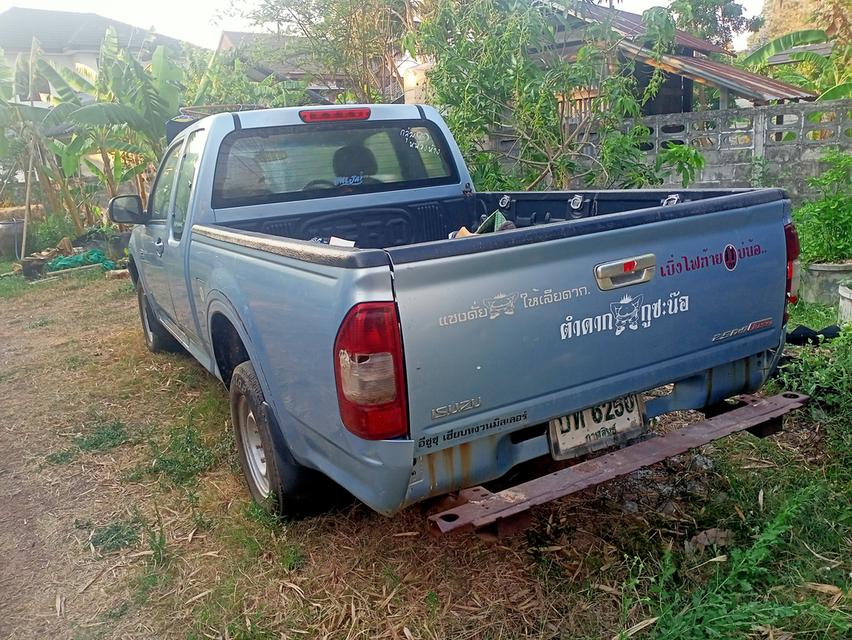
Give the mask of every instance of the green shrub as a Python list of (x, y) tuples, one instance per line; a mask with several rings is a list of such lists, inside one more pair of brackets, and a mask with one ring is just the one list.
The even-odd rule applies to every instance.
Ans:
[(823, 156), (823, 161), (827, 163), (828, 169), (818, 177), (808, 179), (808, 184), (819, 192), (819, 197), (814, 201), (806, 203), (793, 213), (802, 244), (802, 259), (807, 263), (817, 263), (836, 262), (852, 259), (852, 154), (835, 149), (828, 149)]
[(27, 253), (35, 252), (54, 247), (66, 236), (73, 239), (77, 235), (71, 222), (67, 217), (59, 215), (46, 215), (43, 220), (33, 221), (28, 230)]
[(852, 431), (849, 427), (848, 411), (852, 401), (852, 325), (846, 325), (838, 338), (815, 347), (810, 346), (792, 351), (793, 355), (789, 362), (780, 368), (780, 378), (784, 388), (812, 396), (807, 409), (813, 421), (823, 427), (828, 447), (842, 460), (849, 461), (852, 457)]

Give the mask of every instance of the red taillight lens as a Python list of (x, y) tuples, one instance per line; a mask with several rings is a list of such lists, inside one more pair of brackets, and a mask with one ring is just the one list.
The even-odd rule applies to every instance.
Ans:
[(358, 304), (349, 311), (339, 329), (334, 348), (334, 363), (340, 412), (343, 423), (349, 431), (362, 438), (376, 440), (405, 436), (408, 431), (408, 422), (402, 346), (397, 310), (394, 302), (372, 302)]
[(334, 121), (361, 120), (365, 120), (369, 119), (371, 112), (370, 108), (344, 108), (340, 109), (325, 109), (303, 110), (298, 113), (303, 122), (308, 123), (313, 123)]
[(800, 265), (799, 261), (800, 249), (800, 244), (798, 234), (794, 225), (791, 223), (784, 226), (785, 233), (786, 255), (787, 262), (786, 269), (786, 294), (784, 318), (784, 323), (786, 324), (788, 317), (786, 309), (786, 303), (790, 303), (794, 304), (798, 301), (797, 294), (800, 282)]

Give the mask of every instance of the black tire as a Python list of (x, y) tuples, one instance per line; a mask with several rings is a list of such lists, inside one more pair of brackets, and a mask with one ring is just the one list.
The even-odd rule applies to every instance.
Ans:
[(138, 304), (144, 339), (147, 347), (152, 353), (169, 352), (179, 352), (183, 350), (180, 344), (157, 319), (150, 306), (140, 279), (136, 285)]
[[(322, 474), (299, 464), (293, 457), (263, 395), (256, 373), (249, 360), (240, 364), (234, 369), (230, 383), (230, 407), (240, 464), (253, 499), (263, 509), (279, 517), (296, 518), (320, 512), (327, 509), (335, 492), (333, 483)], [(263, 464), (258, 464), (258, 453), (263, 460)]]
[(153, 312), (141, 280), (136, 283), (136, 300), (139, 304), (139, 318), (142, 322), (142, 334), (145, 338), (145, 345), (151, 353), (159, 353), (166, 351), (173, 353), (180, 353), (184, 349), (174, 336), (162, 325)]

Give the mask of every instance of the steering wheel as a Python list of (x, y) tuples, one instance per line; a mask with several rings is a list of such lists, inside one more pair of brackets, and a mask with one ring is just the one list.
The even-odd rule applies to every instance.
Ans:
[(334, 188), (335, 186), (331, 181), (322, 179), (315, 179), (310, 182), (303, 187), (302, 191), (310, 190), (318, 188)]

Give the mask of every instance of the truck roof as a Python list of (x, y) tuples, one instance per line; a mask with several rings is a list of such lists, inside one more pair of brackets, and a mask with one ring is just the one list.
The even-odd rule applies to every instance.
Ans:
[[(306, 124), (300, 114), (307, 112), (353, 112), (366, 110), (369, 114), (367, 118), (356, 118), (373, 120), (427, 119), (426, 109), (432, 109), (419, 105), (397, 104), (348, 104), (344, 105), (315, 105), (274, 108), (239, 109), (239, 105), (225, 105), (226, 109), (202, 118), (194, 117), (189, 113), (183, 114), (171, 120), (169, 142), (183, 135), (185, 131), (196, 128), (215, 119), (233, 119), (237, 128), (255, 128), (271, 126), (301, 125)], [(316, 121), (329, 121), (324, 118)], [(227, 109), (227, 107), (238, 107), (235, 109)]]

